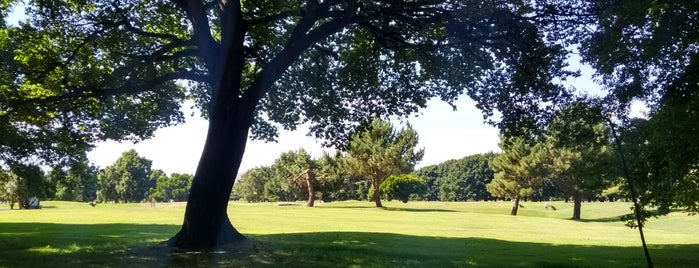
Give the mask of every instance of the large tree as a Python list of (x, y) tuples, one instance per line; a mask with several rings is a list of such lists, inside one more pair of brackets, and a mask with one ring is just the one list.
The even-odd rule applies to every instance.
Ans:
[(112, 201), (119, 202), (140, 202), (147, 199), (149, 193), (156, 185), (156, 178), (151, 178), (151, 167), (152, 161), (138, 155), (136, 151), (132, 149), (123, 153), (115, 162), (113, 165), (107, 167), (99, 172), (98, 177), (98, 200), (104, 202)]
[(375, 203), (377, 207), (382, 207), (380, 186), (387, 177), (411, 172), (417, 162), (421, 161), (424, 154), (424, 149), (417, 149), (418, 136), (415, 130), (409, 125), (401, 130), (396, 130), (389, 122), (376, 118), (365, 129), (354, 134), (349, 143), (347, 151), (347, 156), (344, 160), (344, 168), (351, 174), (362, 177), (369, 181), (373, 187), (373, 195), (371, 198)]
[[(697, 109), (699, 101), (699, 26), (699, 2), (695, 0), (685, 1), (661, 0), (645, 0), (636, 2), (622, 1), (598, 1), (591, 8), (597, 9), (594, 26), (571, 36), (578, 39), (584, 61), (592, 66), (605, 87), (610, 93), (608, 99), (615, 104), (605, 107), (612, 112), (604, 116), (611, 117), (619, 115), (614, 127), (620, 128), (621, 135), (645, 144), (632, 143), (635, 147), (624, 144), (628, 152), (625, 157), (637, 162), (640, 169), (653, 168), (649, 174), (631, 172), (633, 182), (628, 183), (643, 186), (639, 194), (642, 202), (656, 206), (663, 212), (668, 212), (670, 207), (679, 206), (697, 211), (699, 200), (695, 191), (697, 183), (692, 174), (699, 162), (699, 140), (692, 136), (699, 128), (697, 124)], [(625, 120), (623, 113), (632, 100), (640, 100), (650, 108), (648, 123)], [(641, 155), (648, 157), (642, 160)]]
[[(99, 139), (141, 139), (150, 137), (156, 128), (181, 122), (180, 103), (191, 97), (209, 120), (208, 135), (192, 185), (181, 231), (171, 240), (174, 246), (193, 249), (206, 248), (243, 238), (228, 221), (227, 204), (250, 132), (253, 138), (275, 139), (277, 127), (292, 129), (307, 121), (313, 134), (339, 146), (359, 124), (379, 115), (405, 115), (415, 112), (434, 96), (450, 102), (465, 90), (479, 101), (479, 106), (491, 114), (495, 109), (502, 110), (505, 123), (517, 113), (537, 114), (539, 100), (550, 101), (562, 96), (564, 89), (550, 82), (566, 74), (562, 45), (555, 40), (557, 27), (578, 21), (571, 14), (583, 9), (579, 3), (551, 5), (526, 1), (425, 0), (405, 1), (310, 0), (306, 1), (267, 0), (263, 1), (165, 1), (114, 0), (94, 2), (56, 1), (28, 1), (26, 19), (18, 26), (0, 25), (0, 84), (0, 121), (3, 140), (0, 148), (3, 161), (27, 159), (38, 154), (44, 161), (55, 162), (85, 149)], [(3, 1), (1, 7), (5, 12), (10, 1)]]
[(611, 184), (611, 179), (619, 173), (612, 172), (613, 168), (611, 162), (612, 150), (609, 145), (610, 137), (604, 120), (596, 110), (591, 109), (583, 103), (573, 103), (557, 115), (547, 127), (546, 144), (549, 164), (552, 175), (551, 180), (557, 189), (563, 191), (566, 196), (572, 196), (574, 206), (572, 220), (581, 220), (581, 207), (584, 192), (600, 191)]

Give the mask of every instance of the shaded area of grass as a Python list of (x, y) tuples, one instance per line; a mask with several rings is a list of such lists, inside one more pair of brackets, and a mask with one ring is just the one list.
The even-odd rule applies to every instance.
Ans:
[(166, 239), (178, 230), (178, 226), (170, 225), (107, 224), (65, 224), (43, 223), (0, 223), (0, 267), (109, 267), (116, 255), (127, 252), (130, 248), (145, 245), (151, 245)]
[[(492, 239), (476, 238), (458, 238), (414, 236), (397, 234), (350, 232), (326, 232), (322, 233), (308, 233), (255, 236), (260, 242), (260, 252), (255, 256), (261, 263), (272, 263), (268, 266), (319, 267), (337, 266), (344, 267), (462, 267), (466, 266), (481, 267), (645, 267), (642, 250), (635, 247), (562, 245), (522, 242), (515, 242)], [(699, 260), (699, 245), (665, 245), (651, 248), (655, 254), (657, 267), (695, 267)]]
[[(5, 267), (210, 267), (231, 266), (254, 267), (499, 267), (644, 267), (642, 250), (637, 247), (568, 245), (509, 241), (480, 238), (457, 238), (364, 232), (324, 232), (281, 234), (251, 235), (249, 242), (206, 253), (173, 253), (170, 249), (156, 243), (168, 238), (178, 230), (177, 225), (15, 223), (0, 223), (0, 266)], [(651, 250), (657, 267), (695, 267), (699, 260), (699, 245), (652, 245)]]

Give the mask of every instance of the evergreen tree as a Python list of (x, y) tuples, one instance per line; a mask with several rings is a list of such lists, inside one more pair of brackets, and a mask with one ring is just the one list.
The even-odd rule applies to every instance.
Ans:
[(420, 161), (425, 153), (423, 149), (416, 150), (418, 140), (418, 136), (415, 130), (409, 125), (405, 128), (397, 132), (390, 123), (377, 118), (373, 120), (369, 126), (365, 129), (354, 134), (351, 139), (348, 146), (347, 155), (344, 162), (344, 166), (347, 171), (354, 175), (366, 178), (370, 183), (374, 190), (371, 198), (375, 203), (377, 207), (382, 207), (381, 200), (380, 185), (388, 176), (402, 174), (411, 172), (416, 163)]
[(572, 219), (581, 220), (581, 207), (584, 192), (599, 192), (610, 185), (612, 179), (617, 173), (613, 172), (612, 158), (612, 153), (609, 147), (609, 136), (605, 127), (605, 123), (598, 112), (590, 109), (583, 103), (574, 103), (565, 109), (549, 124), (546, 139), (547, 152), (549, 156), (553, 184), (560, 190), (573, 197), (574, 206)]
[(511, 215), (517, 215), (520, 199), (532, 195), (537, 187), (541, 185), (544, 174), (544, 163), (545, 159), (544, 148), (541, 143), (529, 144), (523, 138), (517, 137), (501, 138), (500, 148), (504, 151), (496, 157), (490, 162), (490, 166), (495, 173), (494, 178), (491, 182), (486, 185), (488, 191), (492, 196), (511, 199), (513, 204)]

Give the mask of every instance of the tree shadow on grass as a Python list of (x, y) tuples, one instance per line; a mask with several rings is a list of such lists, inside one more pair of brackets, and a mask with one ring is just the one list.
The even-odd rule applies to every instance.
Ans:
[(378, 209), (390, 211), (397, 211), (418, 212), (459, 212), (458, 210), (442, 209), (426, 209), (420, 208), (398, 207), (393, 207), (387, 206), (381, 207), (377, 207), (373, 205), (368, 205), (366, 206), (336, 206), (338, 207), (332, 206), (317, 206), (314, 208), (318, 208), (349, 209)]
[(398, 211), (417, 212), (458, 212), (457, 210), (443, 209), (433, 209), (413, 208), (393, 207), (382, 207), (381, 209), (389, 211)]
[(612, 217), (608, 217), (598, 218), (588, 219), (584, 218), (579, 220), (581, 222), (622, 222), (622, 216), (610, 216)]
[[(179, 229), (176, 225), (98, 224), (94, 225), (29, 223), (0, 223), (0, 267), (240, 267), (483, 267), (645, 267), (643, 251), (638, 247), (561, 245), (525, 242), (517, 242), (480, 238), (455, 238), (416, 236), (385, 233), (342, 232), (328, 232), (258, 235), (250, 235), (246, 242), (203, 253), (178, 253), (158, 242), (168, 238)], [(694, 267), (699, 261), (699, 245), (657, 245), (650, 248), (657, 267)]]

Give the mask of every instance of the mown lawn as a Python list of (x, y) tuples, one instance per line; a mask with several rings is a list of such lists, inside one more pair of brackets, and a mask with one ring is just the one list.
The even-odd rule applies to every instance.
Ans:
[[(507, 202), (467, 202), (463, 203), (415, 202), (404, 204), (394, 201), (385, 203), (386, 209), (375, 209), (370, 202), (353, 202), (318, 203), (315, 208), (306, 208), (300, 203), (282, 206), (271, 203), (252, 204), (232, 202), (229, 207), (229, 213), (235, 226), (251, 239), (237, 248), (231, 247), (208, 253), (174, 253), (157, 244), (176, 233), (182, 220), (184, 203), (157, 204), (154, 208), (147, 204), (99, 204), (94, 208), (84, 203), (60, 202), (43, 202), (44, 209), (19, 211), (0, 208), (0, 267), (206, 267), (227, 266), (262, 267), (644, 267), (645, 263), (637, 231), (624, 226), (617, 218), (630, 212), (628, 203), (583, 203), (583, 222), (571, 221), (572, 203), (550, 202), (557, 210), (545, 209), (543, 203), (525, 202), (517, 217), (508, 215), (511, 204)], [(699, 267), (699, 216), (688, 216), (682, 213), (674, 213), (669, 216), (651, 220), (645, 230), (656, 267)]]

